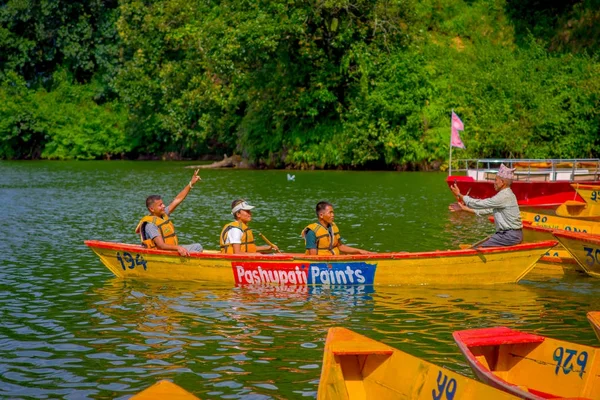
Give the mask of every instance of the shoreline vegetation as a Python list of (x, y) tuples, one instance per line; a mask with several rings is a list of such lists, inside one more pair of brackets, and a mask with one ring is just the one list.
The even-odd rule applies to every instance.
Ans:
[(97, 160), (104, 159), (213, 161), (239, 168), (402, 170), (447, 170), (451, 111), (455, 110), (466, 126), (461, 134), (466, 150), (456, 149), (452, 158), (595, 158), (600, 154), (600, 0), (548, 1), (468, 0), (369, 0), (317, 2), (278, 0), (250, 3), (239, 0), (209, 2), (173, 0), (45, 1), (22, 0), (0, 7), (0, 159)]

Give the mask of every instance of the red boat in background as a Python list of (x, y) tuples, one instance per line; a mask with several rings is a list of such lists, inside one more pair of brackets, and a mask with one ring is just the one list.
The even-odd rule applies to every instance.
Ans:
[(522, 206), (551, 207), (558, 206), (568, 200), (583, 201), (571, 185), (573, 183), (600, 185), (600, 159), (544, 159), (540, 160), (532, 159), (467, 159), (457, 161), (459, 169), (450, 169), (446, 181), (449, 187), (456, 182), (462, 193), (475, 198), (485, 198), (493, 196), (496, 192), (493, 185), (497, 171), (502, 163), (511, 168), (516, 168), (514, 180), (511, 187), (517, 198), (518, 204)]

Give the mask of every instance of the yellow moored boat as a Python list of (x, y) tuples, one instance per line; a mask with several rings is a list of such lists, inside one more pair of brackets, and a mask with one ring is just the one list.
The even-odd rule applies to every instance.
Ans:
[(130, 400), (200, 400), (200, 399), (172, 382), (166, 380), (162, 380), (130, 398)]
[(87, 245), (98, 255), (105, 266), (117, 276), (127, 278), (211, 281), (238, 284), (315, 285), (373, 285), (442, 284), (480, 285), (517, 282), (531, 270), (543, 254), (556, 245), (556, 240), (502, 247), (410, 253), (376, 253), (365, 255), (316, 256), (286, 253), (269, 255), (223, 254), (214, 252), (193, 253), (188, 257), (181, 257), (176, 252), (146, 249), (139, 245), (91, 241), (85, 241)]
[(600, 236), (587, 234), (568, 232), (561, 232), (555, 231), (554, 235), (564, 247), (574, 257), (585, 273), (593, 277), (600, 278)]
[(317, 396), (317, 400), (361, 400), (372, 399), (376, 400), (409, 399), (483, 399), (487, 400), (504, 399), (516, 399), (516, 397), (413, 356), (344, 328), (329, 328), (324, 351), (323, 364)]
[(583, 202), (576, 200), (568, 200), (556, 209), (556, 213), (558, 216), (584, 219), (600, 219), (600, 185), (571, 184), (577, 194), (584, 200)]
[(561, 230), (594, 234), (600, 234), (600, 222), (588, 220), (580, 220), (571, 218), (567, 218), (544, 214), (521, 211), (521, 217), (524, 223), (529, 223), (533, 226), (557, 230)]
[(587, 318), (590, 323), (591, 324), (598, 339), (600, 339), (600, 312), (596, 311), (592, 311), (594, 312), (588, 312), (587, 314)]
[(454, 339), (478, 378), (485, 383), (524, 399), (536, 400), (549, 399), (600, 399), (600, 358), (599, 349), (518, 331), (503, 327), (466, 330), (454, 332)]
[[(553, 276), (560, 277), (567, 273), (585, 273), (579, 266), (577, 262), (565, 248), (559, 244), (542, 256), (531, 273), (528, 279), (534, 275), (538, 274), (542, 276)], [(547, 240), (551, 240), (555, 239), (553, 235), (554, 230), (530, 225), (532, 224), (524, 220), (523, 225), (523, 243), (530, 243)], [(494, 217), (489, 217), (489, 220), (493, 223)]]

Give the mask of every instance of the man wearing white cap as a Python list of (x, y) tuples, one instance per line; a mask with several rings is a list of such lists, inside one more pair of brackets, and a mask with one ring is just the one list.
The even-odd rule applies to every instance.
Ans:
[(514, 177), (514, 168), (508, 168), (502, 163), (495, 178), (494, 187), (498, 193), (492, 197), (487, 199), (474, 199), (466, 195), (462, 195), (456, 183), (450, 187), (452, 191), (458, 198), (460, 207), (464, 210), (474, 213), (479, 216), (493, 214), (496, 228), (496, 233), (480, 245), (482, 247), (511, 246), (521, 243), (523, 239), (521, 216), (516, 197), (512, 191), (510, 186)]
[(239, 199), (232, 202), (232, 208), (231, 212), (235, 219), (235, 221), (225, 225), (220, 236), (220, 245), (222, 253), (233, 254), (267, 252), (271, 250), (279, 251), (278, 247), (275, 245), (256, 246), (254, 240), (253, 231), (247, 226), (252, 218), (252, 214), (251, 210), (255, 207), (250, 205), (244, 199)]

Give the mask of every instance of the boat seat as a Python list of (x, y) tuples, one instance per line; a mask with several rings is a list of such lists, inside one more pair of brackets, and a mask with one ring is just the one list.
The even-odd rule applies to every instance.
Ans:
[(527, 343), (540, 343), (544, 341), (545, 337), (518, 331), (505, 327), (498, 327), (496, 328), (477, 329), (458, 332), (461, 340), (465, 345), (470, 347), (496, 345)]

